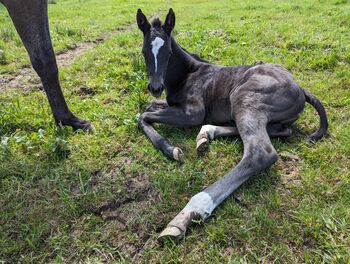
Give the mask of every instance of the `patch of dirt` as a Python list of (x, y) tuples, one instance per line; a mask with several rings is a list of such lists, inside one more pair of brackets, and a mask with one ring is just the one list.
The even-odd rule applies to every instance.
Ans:
[[(106, 201), (100, 204), (97, 209), (98, 213), (100, 213), (103, 219), (108, 220), (128, 218), (129, 213), (132, 213), (132, 214), (137, 211), (142, 210), (142, 208), (135, 208), (140, 210), (130, 210), (126, 207), (125, 210), (120, 210), (126, 205), (136, 207), (140, 204), (144, 204), (145, 200), (151, 200), (158, 195), (154, 188), (149, 181), (147, 175), (143, 174), (133, 174), (126, 182), (124, 186), (125, 192), (124, 197), (120, 199), (116, 200), (114, 199)], [(123, 220), (121, 221), (124, 225), (127, 222)], [(124, 214), (127, 213), (127, 215)], [(129, 211), (134, 211), (130, 212)]]
[[(141, 172), (130, 172), (130, 168), (134, 160), (127, 156), (123, 156), (113, 161), (102, 169), (93, 172), (87, 188), (90, 190), (107, 197), (104, 201), (93, 204), (88, 204), (86, 210), (88, 214), (92, 213), (102, 218), (106, 224), (104, 227), (106, 240), (110, 241), (115, 248), (120, 253), (126, 258), (134, 262), (141, 259), (142, 252), (147, 249), (158, 246), (156, 238), (158, 227), (168, 223), (163, 220), (164, 216), (156, 210), (156, 205), (160, 200), (159, 194), (153, 185), (149, 180), (149, 176)], [(76, 197), (83, 195), (78, 182), (71, 185), (71, 194)], [(72, 231), (72, 237), (79, 237), (82, 231), (78, 228)]]
[[(115, 199), (109, 200), (99, 205), (97, 209), (102, 218), (106, 221), (115, 221), (117, 229), (115, 238), (112, 240), (115, 247), (129, 258), (137, 259), (145, 249), (155, 246), (157, 243), (155, 238), (150, 235), (155, 231), (155, 227), (151, 222), (156, 216), (157, 212), (154, 211), (154, 204), (160, 199), (158, 193), (150, 182), (146, 174), (133, 174), (124, 184), (123, 198), (117, 200)], [(132, 233), (132, 239), (130, 236)]]
[[(57, 64), (59, 69), (68, 66), (73, 63), (74, 63), (75, 59), (83, 55), (87, 52), (91, 50), (96, 46), (100, 44), (109, 39), (116, 34), (130, 30), (134, 27), (134, 23), (130, 23), (123, 26), (124, 27), (119, 27), (107, 33), (105, 33), (93, 40), (88, 41), (80, 43), (76, 43), (73, 47), (67, 50), (62, 51), (56, 54), (56, 58)], [(37, 75), (33, 68), (29, 65), (25, 65), (18, 71), (12, 74), (4, 74), (0, 76), (0, 92), (8, 89), (19, 88), (27, 92), (28, 92), (32, 89), (43, 89), (40, 79)]]
[(83, 96), (94, 95), (96, 94), (96, 90), (94, 88), (86, 86), (82, 86), (84, 87), (80, 87), (77, 93), (78, 95)]
[[(303, 162), (302, 158), (297, 155), (290, 152), (283, 151), (279, 153), (279, 159), (276, 164), (277, 169), (280, 175), (280, 182), (276, 185), (276, 189), (281, 197), (285, 197), (283, 199), (286, 203), (286, 208), (294, 207), (298, 206), (298, 199), (292, 194), (293, 190), (302, 184), (300, 176), (300, 171), (302, 167)], [(286, 209), (287, 212), (290, 209)], [(281, 204), (281, 208), (283, 207)]]
[(281, 183), (286, 187), (290, 186), (291, 185), (297, 185), (301, 183), (299, 175), (300, 170), (302, 161), (302, 159), (298, 156), (294, 154), (289, 152), (284, 151), (280, 153), (279, 154), (280, 158), (276, 164), (278, 167), (279, 171), (281, 171)]

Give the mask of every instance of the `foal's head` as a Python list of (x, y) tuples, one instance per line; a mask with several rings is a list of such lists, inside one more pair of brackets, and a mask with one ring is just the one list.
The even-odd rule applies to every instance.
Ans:
[(171, 33), (175, 25), (175, 15), (172, 9), (169, 10), (164, 24), (157, 18), (153, 20), (150, 24), (145, 16), (139, 8), (137, 14), (137, 22), (139, 29), (143, 32), (144, 38), (142, 51), (145, 59), (149, 82), (148, 88), (153, 96), (158, 97), (161, 95), (164, 88), (164, 79), (170, 57), (172, 53), (171, 46)]

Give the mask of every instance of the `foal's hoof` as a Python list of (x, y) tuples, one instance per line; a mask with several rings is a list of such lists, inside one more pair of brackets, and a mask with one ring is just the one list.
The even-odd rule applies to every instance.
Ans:
[(185, 209), (184, 209), (171, 220), (167, 226), (161, 233), (158, 238), (158, 241), (170, 240), (174, 240), (177, 241), (183, 238), (184, 237), (188, 226), (189, 226), (193, 219), (195, 219), (200, 218), (199, 214), (191, 210), (187, 210), (185, 206)]
[(201, 138), (197, 141), (197, 145), (196, 148), (198, 153), (201, 154), (207, 151), (209, 147), (209, 139), (207, 137), (203, 137)]
[(182, 150), (180, 148), (176, 147), (173, 150), (173, 159), (177, 160), (178, 161), (183, 162), (184, 154)]
[(172, 226), (168, 226), (162, 231), (158, 238), (158, 241), (162, 243), (166, 241), (167, 240), (173, 240), (178, 241), (184, 237), (184, 232), (180, 229), (178, 227)]

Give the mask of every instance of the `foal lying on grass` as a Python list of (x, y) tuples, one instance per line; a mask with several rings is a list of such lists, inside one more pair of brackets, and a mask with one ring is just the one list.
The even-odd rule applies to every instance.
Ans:
[[(137, 23), (144, 36), (143, 50), (149, 81), (148, 88), (153, 96), (158, 97), (166, 90), (166, 100), (153, 100), (147, 110), (139, 119), (139, 124), (156, 148), (160, 149), (169, 158), (181, 161), (183, 156), (182, 150), (171, 145), (152, 128), (152, 123), (162, 123), (178, 127), (185, 127), (203, 125), (197, 138), (197, 151), (205, 151), (209, 141), (217, 137), (228, 136), (240, 136), (244, 145), (243, 158), (233, 170), (201, 192), (192, 197), (185, 207), (168, 225), (164, 231), (160, 234), (160, 238), (169, 237), (179, 238), (183, 236), (191, 220), (195, 218), (206, 219), (220, 203), (250, 177), (271, 166), (277, 159), (277, 153), (270, 141), (270, 137), (283, 137), (290, 136), (292, 132), (291, 127), (303, 110), (306, 101), (316, 109), (320, 117), (320, 128), (307, 138), (313, 142), (319, 140), (326, 134), (328, 125), (325, 109), (316, 97), (299, 86), (287, 70), (278, 65), (260, 63), (246, 66), (225, 67), (212, 64), (185, 50), (170, 36), (175, 24), (175, 15), (171, 8), (163, 25), (158, 18), (150, 24), (140, 8), (137, 13)], [(235, 126), (228, 127), (216, 126), (208, 124), (223, 124), (235, 122)]]

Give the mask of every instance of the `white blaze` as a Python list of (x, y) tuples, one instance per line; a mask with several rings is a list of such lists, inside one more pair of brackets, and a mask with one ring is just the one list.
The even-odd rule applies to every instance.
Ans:
[(152, 52), (154, 56), (155, 62), (155, 72), (157, 72), (157, 57), (159, 50), (164, 44), (164, 40), (158, 37), (157, 37), (151, 42), (152, 48)]

